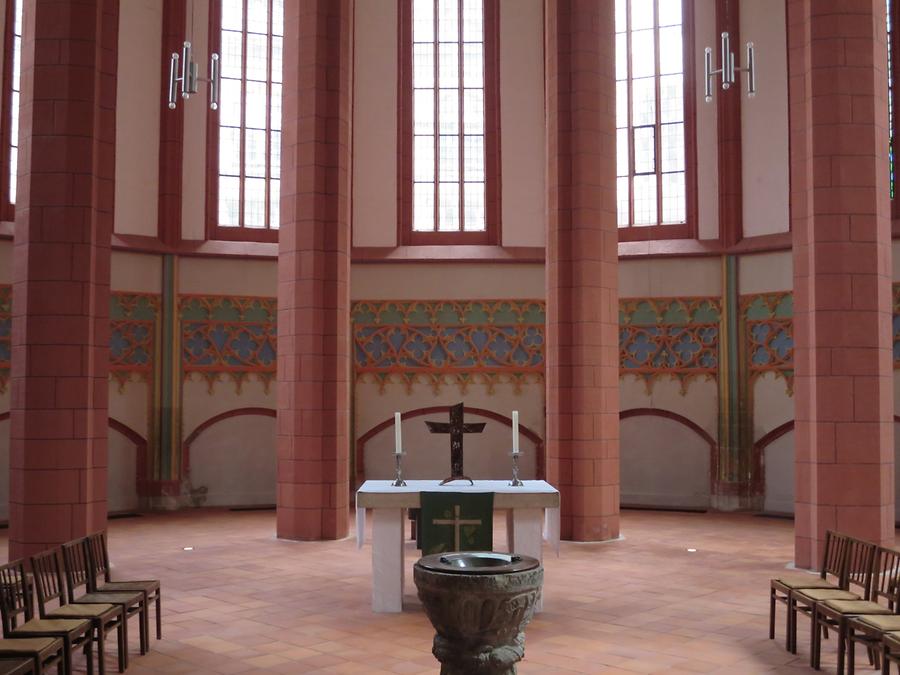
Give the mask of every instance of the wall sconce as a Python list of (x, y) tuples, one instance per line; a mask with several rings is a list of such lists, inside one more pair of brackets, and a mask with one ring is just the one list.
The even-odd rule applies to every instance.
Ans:
[(740, 72), (747, 72), (747, 83), (748, 97), (755, 97), (756, 91), (755, 53), (753, 42), (746, 43), (746, 68), (735, 67), (735, 54), (731, 51), (729, 33), (724, 31), (721, 35), (721, 67), (713, 71), (712, 47), (705, 47), (705, 101), (708, 103), (712, 101), (714, 75), (722, 73), (722, 90), (728, 90), (735, 82), (735, 73)]

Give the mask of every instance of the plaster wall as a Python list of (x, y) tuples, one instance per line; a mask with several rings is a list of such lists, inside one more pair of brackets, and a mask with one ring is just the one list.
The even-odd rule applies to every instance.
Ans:
[(114, 251), (111, 256), (111, 288), (115, 291), (122, 291), (152, 293), (161, 293), (162, 267), (162, 259), (158, 256)]
[(727, 92), (726, 96), (740, 93), (743, 98), (741, 110), (742, 140), (743, 232), (748, 237), (789, 231), (789, 146), (786, 16), (784, 0), (755, 0), (740, 4), (741, 45), (734, 45), (735, 56), (742, 68), (746, 66), (745, 42), (752, 41), (756, 49), (757, 84), (760, 94), (751, 99), (746, 94), (746, 72), (738, 75), (738, 91)]
[(655, 380), (649, 389), (643, 379), (632, 375), (627, 375), (620, 379), (620, 407), (622, 411), (638, 408), (653, 408), (676, 413), (691, 420), (714, 438), (718, 437), (718, 385), (713, 379), (697, 379), (689, 381), (686, 391), (682, 392), (680, 382), (674, 378), (664, 377)]
[[(415, 382), (409, 390), (403, 384), (391, 383), (381, 391), (375, 382), (357, 382), (354, 387), (354, 409), (353, 413), (354, 439), (358, 438), (378, 424), (393, 417), (394, 411), (405, 412), (421, 408), (442, 405), (453, 405), (463, 400), (467, 407), (486, 409), (510, 417), (513, 410), (519, 410), (520, 423), (544, 438), (544, 382), (528, 382), (517, 392), (513, 383), (496, 384), (492, 393), (486, 384), (471, 384), (464, 393), (455, 385), (444, 385), (437, 392), (428, 384)], [(445, 436), (436, 437), (425, 432), (424, 419), (442, 420), (445, 414), (404, 420), (403, 427), (405, 448), (415, 457), (409, 455), (410, 469), (431, 477), (449, 469), (449, 439)], [(478, 478), (509, 476), (510, 459), (508, 454), (512, 446), (510, 427), (490, 419), (482, 437), (466, 436), (466, 457), (480, 457), (472, 460), (472, 471), (479, 470)], [(387, 435), (383, 433), (371, 440), (371, 450), (367, 448), (366, 468), (381, 475), (385, 470), (384, 461), (392, 467), (393, 431), (391, 426)], [(534, 476), (534, 449), (520, 436), (525, 454), (521, 459), (522, 475)]]
[(140, 507), (136, 482), (137, 450), (133, 442), (124, 435), (113, 429), (109, 429), (108, 442), (107, 490), (108, 511), (112, 513), (136, 510)]
[(10, 240), (0, 240), (0, 284), (12, 284), (12, 272), (13, 242)]
[(113, 380), (109, 381), (109, 417), (127, 426), (142, 436), (147, 440), (149, 431), (149, 417), (151, 393), (151, 386), (146, 382), (133, 380), (126, 383), (121, 387)]
[(355, 41), (354, 50), (353, 150), (353, 244), (357, 246), (395, 246), (397, 242), (397, 177), (398, 173), (397, 102), (397, 59), (398, 3), (394, 0), (369, 0), (354, 4)]
[(130, 0), (121, 4), (119, 18), (119, 46), (116, 115), (116, 165), (114, 231), (118, 233), (157, 236), (158, 221), (160, 113), (163, 109), (160, 98), (164, 89), (161, 80), (162, 0)]
[(190, 448), (191, 467), (190, 474), (191, 487), (195, 490), (206, 488), (205, 499), (202, 505), (213, 506), (274, 504), (276, 500), (276, 455), (275, 436), (276, 422), (274, 418), (256, 415), (246, 415), (223, 420), (202, 432)]
[(704, 99), (703, 75), (704, 67), (704, 48), (715, 40), (716, 33), (715, 22), (716, 0), (695, 0), (694, 6), (695, 20), (694, 70), (695, 80), (698, 84), (695, 88), (695, 101), (697, 133), (698, 232), (699, 239), (716, 239), (719, 235), (719, 208), (718, 195), (719, 189), (718, 152), (717, 148), (718, 136), (717, 108), (718, 98), (707, 104)]
[(786, 381), (772, 373), (764, 373), (755, 379), (752, 389), (753, 429), (753, 440), (757, 441), (766, 434), (785, 423), (794, 419), (794, 398), (789, 394)]
[(792, 275), (793, 263), (791, 251), (779, 251), (775, 252), (741, 256), (739, 260), (738, 277), (738, 286), (740, 294), (754, 294), (784, 291), (791, 291), (793, 287), (793, 279)]
[[(263, 383), (254, 377), (243, 382), (239, 392), (237, 385), (230, 379), (216, 382), (210, 390), (206, 381), (196, 376), (184, 381), (182, 392), (182, 438), (188, 437), (200, 424), (217, 415), (239, 408), (258, 407), (276, 409), (276, 388), (273, 382), (267, 392)], [(254, 439), (251, 431), (237, 429), (237, 436), (249, 443)]]
[[(179, 100), (178, 105), (183, 106), (184, 114), (183, 165), (182, 190), (182, 238), (190, 240), (205, 239), (205, 217), (207, 162), (207, 133), (206, 124), (209, 111), (205, 86), (201, 86), (200, 93), (188, 101)], [(206, 75), (208, 50), (209, 0), (192, 0), (188, 7), (193, 9), (193, 20), (189, 10), (186, 20), (185, 35), (192, 35), (192, 46), (202, 76)]]
[(722, 292), (722, 275), (720, 259), (713, 257), (684, 259), (668, 258), (630, 259), (619, 261), (619, 295), (623, 298), (670, 297), (693, 296), (720, 296)]
[(794, 432), (790, 431), (774, 441), (765, 448), (763, 457), (765, 481), (764, 511), (771, 513), (794, 513), (794, 485), (795, 469)]
[(690, 508), (708, 508), (710, 499), (710, 472), (711, 450), (709, 443), (694, 431), (674, 420), (653, 416), (639, 416), (622, 420), (620, 428), (621, 502), (626, 505), (659, 506)]
[(351, 270), (351, 299), (358, 300), (469, 299), (543, 299), (545, 294), (544, 266), (540, 264), (482, 264), (448, 263), (439, 265), (431, 264), (402, 264), (354, 265)]
[(228, 258), (197, 258), (183, 257), (178, 260), (179, 272), (179, 293), (190, 294), (230, 295), (272, 297), (277, 296), (277, 262), (268, 260), (236, 260)]

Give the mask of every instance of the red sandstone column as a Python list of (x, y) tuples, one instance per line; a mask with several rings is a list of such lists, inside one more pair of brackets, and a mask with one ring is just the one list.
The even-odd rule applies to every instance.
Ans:
[(890, 204), (888, 178), (887, 89), (884, 0), (790, 0), (788, 7), (791, 145), (791, 212), (794, 254), (795, 404), (796, 491), (795, 560), (798, 567), (818, 566), (826, 529), (832, 528), (881, 544), (894, 544), (893, 398)]
[(10, 559), (27, 555), (106, 527), (107, 404), (110, 241), (113, 220), (118, 2), (114, 0), (25, 0), (18, 180), (13, 265), (12, 386), (10, 478)]
[(619, 535), (619, 423), (617, 245), (615, 159), (614, 3), (594, 0), (549, 0), (545, 5), (549, 185), (546, 277), (547, 299), (547, 479), (561, 491), (562, 537), (586, 541), (613, 539)]
[(350, 156), (352, 0), (297, 0), (285, 3), (282, 202), (278, 271), (278, 453), (277, 536), (292, 539), (332, 539), (346, 536), (348, 525), (349, 481), (349, 336)]

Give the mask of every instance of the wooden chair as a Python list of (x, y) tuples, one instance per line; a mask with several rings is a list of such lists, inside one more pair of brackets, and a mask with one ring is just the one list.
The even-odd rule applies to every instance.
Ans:
[(875, 662), (873, 657), (881, 653), (879, 645), (884, 634), (893, 631), (900, 631), (900, 580), (900, 551), (879, 547), (874, 566), (871, 599), (876, 602), (884, 602), (895, 614), (866, 614), (849, 618), (847, 625), (847, 670), (849, 675), (853, 675), (855, 668), (855, 646), (857, 642), (867, 645), (871, 662)]
[[(95, 591), (102, 592), (140, 591), (144, 594), (145, 606), (149, 609), (151, 603), (155, 604), (156, 634), (156, 640), (162, 639), (161, 600), (161, 584), (159, 580), (132, 580), (112, 581), (111, 575), (106, 536), (105, 532), (98, 532), (87, 537), (90, 558), (95, 579), (102, 577), (102, 581), (95, 582)], [(145, 638), (149, 649), (149, 633)]]
[(25, 574), (24, 561), (18, 560), (0, 566), (0, 616), (2, 620), (3, 636), (10, 639), (19, 638), (61, 638), (64, 644), (63, 655), (63, 668), (66, 673), (72, 673), (73, 653), (78, 649), (83, 649), (87, 663), (87, 673), (93, 675), (92, 626), (91, 621), (76, 619), (35, 619), (33, 613), (33, 604), (31, 594), (31, 587)]
[(35, 663), (32, 659), (22, 658), (0, 658), (0, 675), (33, 675), (35, 672)]
[(812, 617), (817, 603), (827, 600), (853, 600), (868, 599), (872, 580), (872, 561), (875, 555), (875, 544), (842, 535), (845, 541), (839, 546), (842, 556), (840, 567), (840, 588), (794, 588), (788, 598), (788, 624), (791, 634), (789, 641), (791, 645), (790, 652), (797, 654), (797, 616)]
[(898, 666), (898, 672), (900, 672), (900, 632), (894, 631), (883, 634), (881, 642), (881, 651), (882, 675), (890, 675), (890, 664), (895, 662)]
[(872, 600), (880, 598), (872, 592), (872, 581), (877, 545), (850, 538), (850, 556), (848, 562), (848, 573), (852, 583), (857, 583), (863, 591), (861, 599), (849, 599), (831, 598), (810, 603), (812, 623), (811, 630), (810, 665), (817, 670), (820, 669), (821, 643), (822, 631), (831, 628), (835, 629), (837, 634), (837, 674), (843, 675), (846, 653), (848, 622), (853, 617), (869, 614), (892, 614), (891, 608)]
[(140, 651), (142, 655), (146, 653), (147, 611), (143, 593), (126, 591), (113, 593), (95, 592), (93, 584), (93, 576), (90, 571), (89, 551), (85, 538), (64, 544), (62, 548), (66, 580), (67, 597), (76, 604), (112, 604), (120, 607), (124, 613), (123, 630), (123, 642), (126, 648), (122, 652), (124, 664), (127, 669), (128, 662), (128, 619), (138, 615), (140, 642)]
[[(46, 669), (56, 666), (58, 673), (63, 674), (65, 659), (64, 653), (65, 649), (64, 641), (60, 638), (44, 637), (40, 638), (12, 639), (0, 639), (0, 674), (36, 673), (34, 675), (43, 675)], [(31, 669), (21, 670), (23, 661), (27, 662)], [(13, 669), (4, 671), (4, 667)]]
[(778, 602), (786, 605), (786, 624), (785, 641), (787, 650), (796, 653), (796, 632), (792, 627), (789, 600), (791, 592), (798, 589), (841, 589), (844, 585), (843, 573), (844, 574), (847, 537), (829, 530), (826, 532), (825, 547), (819, 576), (804, 574), (789, 574), (771, 579), (770, 588), (769, 639), (775, 639), (776, 607)]
[[(92, 622), (97, 649), (100, 675), (105, 675), (105, 639), (107, 634), (113, 630), (117, 631), (118, 641), (118, 664), (119, 672), (124, 672), (125, 668), (124, 656), (127, 651), (124, 628), (125, 618), (121, 606), (109, 604), (82, 604), (68, 603), (59, 552), (58, 548), (32, 557), (31, 561), (38, 604), (39, 615), (43, 618), (70, 618), (87, 619)], [(58, 601), (56, 607), (47, 607), (54, 601)]]

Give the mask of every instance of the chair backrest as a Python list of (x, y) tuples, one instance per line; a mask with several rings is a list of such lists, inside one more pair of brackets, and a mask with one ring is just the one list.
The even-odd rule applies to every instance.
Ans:
[(900, 605), (897, 601), (900, 593), (900, 551), (884, 547), (878, 547), (873, 564), (873, 576), (870, 597), (872, 601), (886, 603), (888, 607), (896, 612), (900, 612)]
[(31, 563), (38, 605), (39, 615), (45, 617), (48, 603), (57, 600), (60, 606), (66, 605), (66, 598), (64, 580), (60, 558), (60, 550), (56, 548), (31, 557)]
[(88, 549), (85, 539), (80, 539), (64, 544), (62, 548), (68, 598), (74, 601), (77, 596), (76, 590), (84, 586), (85, 592), (93, 592), (95, 588), (92, 579)]
[(849, 589), (850, 586), (855, 586), (860, 589), (862, 596), (867, 599), (871, 598), (873, 571), (878, 545), (851, 537), (847, 537), (846, 550), (846, 563), (843, 580), (843, 587)]
[(829, 574), (835, 577), (839, 585), (843, 586), (845, 582), (844, 576), (846, 565), (846, 558), (848, 543), (848, 536), (829, 530), (827, 530), (825, 540), (822, 563), (820, 567), (820, 577), (825, 580)]
[(89, 550), (89, 560), (94, 578), (102, 577), (105, 582), (111, 582), (110, 568), (108, 554), (106, 536), (105, 532), (101, 531), (90, 535), (86, 539), (86, 543)]
[(30, 583), (26, 575), (23, 560), (16, 560), (0, 566), (0, 614), (4, 637), (8, 637), (11, 630), (33, 618), (33, 607)]

